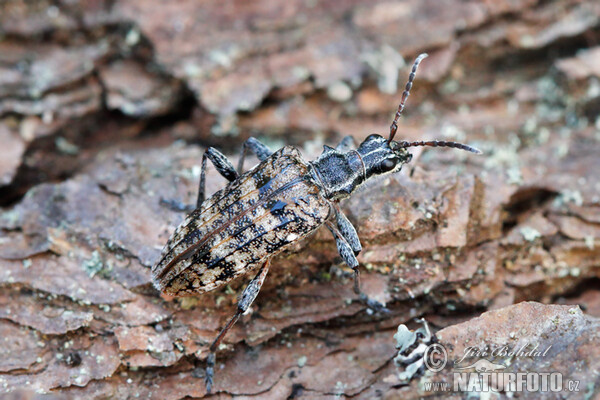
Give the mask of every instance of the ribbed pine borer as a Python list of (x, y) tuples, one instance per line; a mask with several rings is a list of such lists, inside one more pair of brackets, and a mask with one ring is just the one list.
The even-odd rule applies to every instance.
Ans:
[[(305, 161), (294, 146), (286, 146), (275, 152), (254, 138), (248, 139), (244, 144), (237, 169), (218, 149), (210, 147), (203, 154), (197, 203), (187, 218), (175, 231), (164, 248), (159, 261), (152, 269), (152, 278), (155, 286), (162, 292), (171, 296), (195, 295), (213, 290), (226, 284), (237, 276), (258, 270), (239, 298), (236, 312), (210, 346), (205, 378), (207, 392), (211, 390), (217, 349), (224, 336), (256, 298), (267, 274), (272, 257), (325, 224), (334, 236), (340, 256), (354, 272), (354, 291), (367, 306), (375, 310), (385, 310), (381, 304), (368, 298), (360, 289), (358, 262), (356, 257), (362, 249), (356, 230), (340, 209), (339, 202), (348, 197), (371, 177), (397, 172), (413, 158), (407, 149), (416, 146), (452, 147), (480, 154), (478, 149), (460, 143), (444, 141), (394, 141), (398, 121), (403, 111), (419, 64), (428, 55), (422, 54), (415, 60), (387, 139), (377, 134), (369, 135), (356, 149), (351, 136), (345, 137), (335, 149), (325, 145), (323, 153), (314, 161)], [(208, 159), (228, 182), (226, 187), (205, 200), (205, 172)], [(245, 157), (249, 149), (261, 162), (249, 171), (242, 173)], [(172, 201), (164, 201), (173, 207), (190, 210)]]

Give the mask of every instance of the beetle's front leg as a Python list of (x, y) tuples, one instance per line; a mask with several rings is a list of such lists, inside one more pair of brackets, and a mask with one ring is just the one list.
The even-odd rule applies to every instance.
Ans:
[(354, 273), (354, 292), (359, 296), (359, 300), (366, 304), (371, 309), (375, 311), (390, 312), (387, 308), (375, 300), (369, 299), (367, 295), (360, 290), (360, 277), (359, 264), (352, 248), (341, 233), (334, 224), (329, 221), (325, 223), (334, 236), (339, 254), (347, 265), (353, 269)]
[(239, 176), (232, 164), (227, 158), (227, 157), (218, 150), (212, 147), (210, 147), (205, 150), (202, 159), (200, 181), (197, 201), (195, 206), (191, 205), (186, 205), (176, 200), (160, 198), (161, 203), (174, 210), (188, 213), (201, 206), (205, 197), (205, 175), (207, 160), (210, 160), (220, 174), (230, 182), (234, 180)]
[(207, 359), (207, 363), (205, 381), (207, 392), (210, 393), (212, 388), (216, 358), (216, 352), (218, 349), (219, 345), (226, 334), (237, 321), (242, 314), (246, 312), (257, 296), (264, 282), (270, 266), (270, 260), (267, 260), (263, 265), (257, 274), (250, 282), (243, 292), (239, 299), (236, 312), (227, 324), (220, 332), (209, 348), (210, 353)]

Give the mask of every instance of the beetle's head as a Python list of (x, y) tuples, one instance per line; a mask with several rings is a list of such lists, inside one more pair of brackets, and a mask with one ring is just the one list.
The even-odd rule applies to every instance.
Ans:
[(400, 171), (403, 165), (411, 161), (412, 156), (407, 149), (402, 147), (399, 143), (394, 141), (390, 142), (385, 138), (377, 134), (370, 135), (362, 142), (357, 150), (361, 157), (365, 167), (366, 179), (371, 176)]
[(448, 147), (461, 149), (481, 155), (481, 151), (473, 147), (461, 143), (445, 141), (413, 141), (415, 142), (403, 141), (399, 142), (387, 139), (377, 134), (372, 134), (367, 137), (357, 150), (361, 157), (365, 166), (366, 178), (371, 176), (400, 171), (403, 165), (411, 161), (413, 155), (408, 152), (409, 147), (423, 146), (438, 147)]

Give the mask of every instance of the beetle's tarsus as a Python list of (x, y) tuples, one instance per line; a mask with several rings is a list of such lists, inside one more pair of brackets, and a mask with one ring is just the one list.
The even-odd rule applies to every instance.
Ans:
[(381, 303), (368, 297), (365, 293), (361, 291), (360, 286), (360, 272), (358, 268), (354, 268), (354, 291), (358, 296), (358, 300), (367, 306), (371, 310), (375, 313), (389, 313), (390, 311)]
[(214, 371), (215, 364), (216, 360), (216, 356), (214, 352), (211, 352), (208, 357), (207, 360), (207, 364), (205, 378), (205, 383), (207, 394), (210, 394), (212, 390)]
[[(376, 313), (389, 313), (390, 311), (382, 304), (370, 298), (360, 290), (360, 272), (358, 262), (345, 236), (331, 221), (326, 223), (336, 240), (338, 251), (344, 262), (354, 270), (354, 285), (353, 289), (359, 300)], [(358, 246), (361, 246), (355, 231), (352, 236), (351, 234), (350, 237), (356, 236)], [(346, 220), (347, 223), (346, 228), (350, 227), (354, 230), (353, 226)], [(338, 217), (343, 215), (339, 210)]]
[(359, 295), (359, 300), (375, 313), (382, 313), (386, 314), (390, 313), (390, 310), (381, 303), (375, 300), (369, 298), (366, 294), (361, 292)]
[(195, 205), (186, 204), (178, 200), (172, 199), (168, 199), (161, 197), (159, 203), (163, 206), (173, 211), (190, 213), (191, 212), (195, 209)]

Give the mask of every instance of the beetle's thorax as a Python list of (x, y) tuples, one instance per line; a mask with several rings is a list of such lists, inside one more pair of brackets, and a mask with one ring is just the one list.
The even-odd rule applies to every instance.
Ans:
[(348, 197), (362, 184), (372, 176), (400, 171), (402, 165), (410, 161), (412, 156), (396, 142), (388, 143), (387, 139), (379, 135), (374, 134), (367, 137), (356, 150), (350, 150), (346, 152), (342, 152), (327, 146), (319, 158), (310, 163), (317, 181), (322, 185), (325, 197), (331, 200), (340, 200)]

